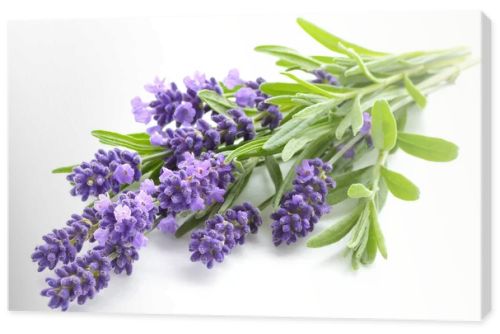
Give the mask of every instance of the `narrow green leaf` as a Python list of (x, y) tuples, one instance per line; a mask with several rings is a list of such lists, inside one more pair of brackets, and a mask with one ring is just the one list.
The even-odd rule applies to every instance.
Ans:
[(411, 155), (427, 160), (437, 162), (446, 162), (454, 160), (458, 155), (458, 146), (451, 142), (438, 138), (423, 136), (422, 135), (399, 132), (398, 135), (398, 146), (405, 152)]
[(339, 48), (343, 49), (348, 56), (354, 60), (355, 60), (359, 67), (361, 68), (362, 72), (367, 79), (373, 82), (377, 83), (381, 82), (381, 79), (377, 78), (376, 76), (372, 74), (359, 54), (354, 50), (352, 48), (346, 47), (343, 44), (339, 42), (338, 44)]
[(268, 139), (263, 146), (263, 150), (272, 150), (285, 144), (290, 140), (296, 137), (312, 124), (318, 121), (321, 117), (326, 115), (333, 107), (335, 102), (331, 100), (325, 102), (312, 105), (303, 109), (293, 116), (294, 117), (279, 128), (280, 129)]
[(295, 154), (296, 153), (303, 149), (303, 148), (310, 140), (306, 138), (301, 137), (297, 138), (293, 138), (287, 142), (283, 149), (281, 157), (284, 162), (285, 162), (291, 159)]
[(415, 86), (408, 76), (404, 76), (404, 84), (406, 89), (410, 95), (419, 107), (420, 109), (424, 109), (427, 103), (427, 99), (426, 98), (423, 94), (418, 88), (419, 87)]
[(218, 211), (224, 212), (232, 206), (243, 191), (248, 183), (254, 170), (255, 165), (246, 168), (245, 173), (239, 177), (237, 181), (235, 181), (225, 196), (224, 201), (220, 207)]
[(370, 213), (368, 204), (367, 206), (366, 204), (365, 207), (360, 216), (353, 231), (351, 240), (350, 241), (347, 245), (347, 247), (352, 249), (354, 250), (358, 248), (361, 244), (365, 235), (366, 232), (369, 225), (369, 213)]
[(227, 111), (230, 109), (236, 108), (237, 106), (236, 104), (230, 101), (224, 97), (211, 90), (200, 90), (197, 94), (200, 99), (209, 105), (211, 109), (215, 110), (215, 111), (228, 117), (230, 117)]
[(374, 144), (377, 149), (389, 151), (395, 146), (397, 137), (397, 124), (389, 104), (386, 100), (379, 100), (374, 103), (372, 110), (372, 136)]
[(353, 105), (350, 113), (349, 116), (352, 129), (353, 135), (356, 135), (359, 131), (363, 125), (363, 113), (361, 109), (361, 105), (360, 101), (361, 99), (361, 95), (357, 94), (353, 101)]
[(386, 183), (389, 190), (394, 196), (400, 199), (408, 201), (413, 201), (419, 199), (419, 189), (411, 181), (401, 174), (390, 170), (382, 166), (381, 170), (381, 174), (383, 178)]
[(304, 80), (289, 72), (283, 72), (280, 74), (282, 74), (290, 78), (295, 81), (300, 85), (309, 90), (309, 92), (318, 94), (326, 97), (331, 98), (336, 96), (335, 94), (326, 90), (325, 90), (314, 84)]
[(57, 168), (52, 170), (52, 173), (55, 174), (71, 173), (72, 172), (74, 167), (79, 166), (77, 165), (72, 165), (70, 166), (66, 166)]
[(320, 67), (321, 63), (317, 61), (312, 58), (302, 55), (295, 50), (286, 47), (274, 45), (262, 45), (255, 48), (256, 51), (266, 53), (278, 57), (282, 60), (286, 62), (286, 67), (290, 67), (290, 65), (294, 65), (299, 67), (307, 71), (311, 71)]
[(330, 227), (325, 230), (319, 234), (309, 239), (307, 243), (307, 247), (313, 248), (317, 248), (329, 245), (339, 241), (350, 232), (358, 220), (361, 211), (362, 210), (358, 209)]
[(362, 55), (371, 56), (381, 56), (386, 55), (386, 53), (370, 50), (355, 44), (342, 39), (334, 35), (329, 33), (321, 28), (301, 18), (297, 18), (297, 22), (307, 33), (321, 44), (333, 51), (344, 54), (346, 53), (338, 47), (338, 43), (340, 42), (344, 45), (354, 50), (358, 53)]
[(229, 154), (226, 158), (226, 162), (230, 162), (239, 157), (245, 154), (254, 153), (261, 151), (265, 142), (271, 137), (267, 136), (260, 138), (256, 139), (247, 142), (238, 147)]
[(370, 207), (370, 214), (371, 228), (371, 233), (373, 233), (374, 237), (376, 240), (377, 246), (382, 256), (386, 259), (387, 259), (387, 251), (384, 237), (379, 224), (378, 218), (378, 214), (377, 209), (375, 203), (371, 200)]
[(268, 171), (274, 184), (276, 191), (280, 188), (283, 181), (282, 173), (279, 165), (274, 156), (270, 155), (265, 157), (265, 164)]
[(368, 239), (366, 248), (361, 259), (361, 263), (366, 264), (364, 265), (373, 263), (376, 257), (378, 248), (376, 236), (374, 229), (374, 224), (372, 219), (370, 217), (370, 224), (368, 232)]
[(141, 154), (147, 154), (164, 151), (164, 148), (156, 147), (150, 144), (149, 139), (144, 139), (109, 131), (103, 130), (95, 130), (90, 133), (95, 137), (98, 138), (101, 143), (114, 146), (118, 146), (128, 148), (132, 150), (136, 151)]
[(360, 183), (355, 183), (350, 186), (347, 192), (348, 196), (351, 198), (364, 198), (368, 197), (372, 195), (372, 191), (369, 189), (364, 185)]
[(265, 82), (260, 85), (259, 89), (266, 94), (272, 96), (289, 95), (287, 94), (294, 95), (297, 93), (306, 93), (310, 92), (310, 89), (303, 86), (297, 83), (273, 82)]

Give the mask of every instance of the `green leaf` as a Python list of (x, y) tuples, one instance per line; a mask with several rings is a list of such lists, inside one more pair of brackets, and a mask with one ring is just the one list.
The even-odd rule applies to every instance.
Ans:
[(330, 100), (325, 102), (312, 105), (301, 110), (290, 120), (280, 127), (279, 130), (268, 139), (263, 146), (263, 150), (273, 150), (285, 144), (291, 139), (296, 137), (312, 124), (318, 121), (321, 117), (326, 115), (334, 106), (334, 101)]
[(260, 85), (259, 89), (266, 94), (271, 96), (290, 95), (294, 95), (297, 93), (307, 93), (311, 90), (297, 83), (272, 82), (265, 82)]
[(378, 248), (376, 236), (374, 231), (374, 227), (373, 220), (372, 221), (370, 217), (370, 224), (368, 232), (368, 239), (367, 244), (365, 250), (361, 259), (361, 263), (366, 264), (364, 265), (373, 263), (376, 257)]
[(379, 100), (374, 103), (372, 110), (372, 136), (374, 144), (377, 149), (389, 151), (395, 146), (397, 137), (397, 124), (389, 104), (386, 100)]
[(72, 172), (74, 167), (79, 166), (77, 165), (72, 165), (70, 166), (66, 166), (57, 168), (52, 170), (52, 173), (55, 174), (71, 173)]
[(374, 235), (374, 238), (376, 241), (377, 246), (382, 256), (386, 259), (387, 259), (387, 251), (385, 243), (385, 240), (380, 227), (378, 219), (378, 214), (376, 206), (373, 200), (370, 203), (370, 215), (371, 231), (370, 233)]
[(114, 146), (118, 146), (128, 148), (132, 150), (136, 151), (142, 155), (147, 154), (156, 153), (164, 151), (164, 148), (156, 147), (150, 144), (149, 139), (135, 137), (114, 132), (102, 130), (95, 130), (90, 133), (95, 137), (98, 138), (101, 143)]
[(282, 74), (290, 78), (295, 81), (300, 85), (307, 89), (308, 89), (309, 92), (318, 94), (326, 97), (331, 98), (337, 96), (333, 93), (323, 89), (318, 86), (314, 84), (304, 80), (289, 72), (283, 72), (280, 74)]
[(446, 162), (454, 160), (458, 155), (458, 146), (451, 142), (438, 138), (423, 136), (422, 135), (399, 132), (398, 135), (398, 146), (405, 152), (411, 155), (427, 160), (437, 162)]
[(297, 18), (297, 23), (312, 37), (320, 43), (326, 47), (331, 50), (342, 54), (346, 54), (345, 51), (338, 47), (338, 43), (340, 42), (347, 47), (355, 50), (358, 54), (368, 56), (374, 56), (374, 57), (386, 55), (386, 53), (370, 50), (355, 44), (342, 39), (334, 35), (329, 33), (321, 28), (301, 18)]
[(410, 95), (419, 107), (420, 109), (424, 109), (427, 103), (427, 99), (426, 98), (423, 94), (418, 88), (419, 87), (415, 86), (408, 76), (404, 76), (404, 84), (406, 89)]
[(372, 74), (359, 54), (354, 50), (352, 48), (346, 47), (341, 43), (339, 42), (338, 46), (351, 58), (356, 61), (356, 62), (361, 69), (364, 76), (369, 80), (373, 82), (378, 83), (382, 80), (376, 77)]
[(285, 162), (291, 159), (295, 154), (296, 153), (303, 149), (303, 147), (311, 140), (298, 137), (300, 138), (293, 138), (284, 146), (281, 157), (283, 161), (284, 162)]
[(361, 210), (358, 209), (346, 217), (342, 219), (337, 223), (328, 228), (319, 234), (309, 239), (307, 243), (307, 247), (313, 248), (317, 248), (329, 245), (339, 241), (350, 232), (358, 220)]
[(363, 113), (361, 107), (360, 101), (361, 99), (361, 95), (357, 94), (353, 101), (353, 105), (350, 113), (349, 116), (351, 124), (353, 135), (356, 135), (359, 131), (363, 125)]
[(368, 205), (365, 205), (365, 207), (358, 219), (355, 227), (353, 231), (351, 240), (347, 245), (347, 247), (356, 250), (362, 243), (366, 233), (369, 226), (369, 217), (370, 211)]
[(247, 142), (238, 147), (229, 154), (226, 158), (226, 162), (230, 162), (237, 158), (246, 154), (255, 154), (261, 151), (262, 151), (263, 145), (271, 137), (267, 136), (260, 138), (256, 139)]
[(275, 189), (278, 190), (281, 186), (283, 179), (280, 167), (274, 156), (270, 155), (271, 156), (266, 156), (265, 161), (266, 167), (268, 171), (275, 186)]
[(197, 93), (199, 98), (210, 106), (210, 108), (223, 115), (230, 117), (227, 111), (230, 109), (237, 108), (237, 105), (224, 97), (211, 90), (202, 90)]
[(381, 167), (381, 174), (390, 192), (396, 197), (403, 200), (409, 201), (413, 201), (419, 199), (419, 189), (409, 180), (401, 174), (390, 170), (384, 167)]
[(262, 52), (276, 56), (285, 61), (287, 66), (285, 67), (290, 67), (290, 65), (294, 65), (299, 67), (307, 71), (311, 71), (320, 67), (321, 63), (317, 61), (312, 58), (301, 55), (295, 50), (286, 47), (274, 45), (263, 45), (255, 47), (255, 51)]
[(351, 198), (363, 198), (371, 196), (373, 192), (364, 185), (360, 183), (355, 183), (350, 186), (347, 192), (348, 196)]
[(329, 205), (334, 205), (343, 201), (348, 198), (347, 192), (351, 184), (356, 183), (364, 183), (368, 181), (371, 175), (372, 171), (372, 167), (367, 167), (338, 175), (333, 175), (336, 185), (335, 189), (331, 190), (328, 195), (327, 200)]

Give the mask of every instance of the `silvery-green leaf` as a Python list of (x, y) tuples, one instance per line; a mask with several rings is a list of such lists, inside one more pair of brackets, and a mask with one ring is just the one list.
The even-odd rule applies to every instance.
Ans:
[(455, 159), (458, 155), (458, 146), (451, 142), (438, 138), (424, 136), (422, 135), (400, 132), (398, 135), (398, 145), (404, 152), (423, 159), (436, 162), (447, 162)]
[(303, 149), (303, 148), (310, 140), (306, 138), (300, 137), (298, 138), (293, 138), (284, 146), (281, 157), (284, 162), (285, 162), (291, 159), (295, 154), (296, 153)]
[(413, 201), (419, 199), (419, 190), (411, 181), (401, 174), (390, 170), (384, 167), (381, 167), (381, 174), (390, 192), (396, 197), (403, 200), (409, 201)]
[(374, 145), (377, 149), (384, 150), (388, 151), (392, 149), (396, 143), (397, 135), (397, 126), (396, 121), (392, 112), (390, 106), (386, 100), (377, 100), (373, 106), (372, 111), (372, 137)]
[(309, 239), (307, 243), (307, 247), (313, 248), (317, 248), (329, 245), (339, 241), (340, 240), (349, 233), (356, 223), (358, 221), (361, 210), (357, 209), (347, 216), (336, 223), (319, 234)]
[(348, 196), (351, 198), (363, 198), (368, 197), (372, 195), (372, 191), (369, 189), (364, 185), (360, 183), (355, 183), (350, 186), (347, 192)]
[(387, 259), (387, 251), (385, 243), (385, 240), (380, 227), (378, 219), (378, 214), (377, 209), (375, 204), (372, 200), (369, 205), (370, 205), (370, 216), (371, 232), (369, 233), (373, 233), (375, 239), (377, 244), (377, 246), (382, 256), (386, 259)]
[(230, 101), (224, 97), (211, 90), (202, 90), (197, 93), (197, 95), (199, 98), (210, 106), (210, 108), (223, 115), (230, 118), (230, 116), (227, 111), (230, 109), (236, 108), (237, 106), (236, 104)]
[(414, 100), (419, 107), (420, 109), (424, 109), (427, 103), (427, 99), (426, 98), (423, 94), (413, 83), (408, 76), (404, 76), (404, 84), (406, 89), (410, 95)]
[(356, 135), (359, 131), (363, 125), (364, 120), (363, 119), (363, 113), (361, 109), (361, 103), (360, 105), (361, 95), (358, 94), (354, 99), (351, 111), (349, 115), (350, 120), (352, 129), (353, 135)]
[(281, 184), (283, 181), (283, 179), (280, 167), (278, 163), (275, 158), (271, 155), (270, 156), (266, 156), (265, 160), (265, 164), (268, 171), (275, 186), (276, 191), (280, 188)]
[(382, 56), (386, 54), (386, 53), (371, 50), (349, 42), (338, 37), (301, 18), (297, 18), (297, 23), (312, 37), (320, 43), (329, 49), (336, 52), (345, 54), (343, 50), (338, 47), (338, 43), (340, 42), (346, 46), (353, 49), (358, 53), (362, 55), (371, 56)]
[(287, 66), (285, 67), (290, 67), (290, 65), (294, 65), (299, 67), (305, 70), (310, 71), (319, 68), (321, 65), (321, 63), (309, 57), (301, 55), (295, 50), (286, 47), (274, 45), (263, 45), (255, 47), (255, 51), (262, 52), (276, 56), (285, 61)]
[(318, 94), (326, 97), (331, 98), (337, 96), (334, 93), (324, 89), (319, 86), (304, 80), (289, 72), (283, 72), (280, 74), (282, 74), (290, 78), (295, 81), (300, 85), (307, 89), (308, 89), (309, 92)]
[(52, 172), (54, 174), (70, 173), (72, 172), (74, 167), (79, 166), (77, 165), (69, 165), (71, 166), (66, 166), (53, 169)]

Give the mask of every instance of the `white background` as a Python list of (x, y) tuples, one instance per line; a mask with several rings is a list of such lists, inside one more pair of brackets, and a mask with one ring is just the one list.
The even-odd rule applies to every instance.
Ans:
[[(244, 259), (248, 257), (248, 251), (244, 250), (244, 253), (242, 249), (242, 254), (238, 254), (238, 260), (233, 260), (231, 266), (232, 267), (237, 265), (240, 266), (245, 266)], [(388, 266), (390, 262), (395, 261), (396, 261), (393, 255), (396, 252), (392, 251), (391, 255), (391, 259), (390, 261), (381, 265), (377, 265), (377, 271), (379, 267)], [(437, 95), (432, 98), (431, 99), (431, 104), (438, 99), (438, 96), (439, 96), (446, 93), (444, 92)], [(270, 321), (268, 319), (267, 324), (268, 326), (277, 325), (279, 325), (279, 323)], [(369, 272), (376, 268), (370, 268), (372, 269), (363, 271), (362, 275), (364, 275)], [(217, 322), (217, 320), (209, 320), (210, 323), (214, 324), (218, 324), (221, 322)], [(393, 246), (398, 250), (398, 254), (403, 245), (400, 245), (396, 248), (397, 245)], [(425, 193), (424, 189), (425, 187), (420, 181), (419, 183), (424, 193)], [(339, 261), (338, 262), (335, 266), (335, 267), (339, 267), (339, 264), (343, 264), (341, 263), (343, 262)], [(394, 206), (391, 202), (389, 207), (388, 205), (388, 208), (394, 208), (395, 203)], [(310, 322), (306, 322), (306, 327), (307, 325), (311, 326), (313, 324)], [(134, 274), (134, 278), (130, 278), (129, 281), (137, 279), (136, 278)], [(101, 299), (107, 298), (108, 296), (103, 295)], [(299, 327), (298, 323), (294, 323), (293, 325)], [(441, 128), (440, 126), (440, 131), (444, 131), (442, 126)], [(277, 41), (282, 41), (281, 36), (280, 39), (275, 40)], [(56, 184), (53, 188), (59, 188)], [(412, 207), (408, 207), (408, 211), (412, 209)], [(411, 222), (407, 222), (409, 227)], [(367, 324), (368, 323), (365, 323), (360, 326), (363, 326)], [(453, 88), (448, 91), (451, 91), (456, 88)], [(269, 302), (270, 301), (265, 301), (264, 304)], [(234, 320), (229, 321), (233, 323), (234, 323)], [(391, 236), (387, 236), (388, 240)], [(318, 258), (316, 254), (314, 258)], [(224, 276), (219, 274), (218, 272), (218, 276)], [(247, 72), (250, 73), (254, 73), (251, 71)], [(100, 317), (101, 321), (103, 320), (102, 316), (101, 318)], [(357, 276), (362, 276), (359, 274), (357, 274)], [(143, 256), (143, 261), (145, 257), (146, 256)], [(121, 321), (125, 321), (124, 318), (123, 320), (119, 320)], [(118, 319), (115, 316), (115, 320)], [(153, 321), (150, 318), (149, 321)], [(87, 15), (90, 16), (95, 16), (93, 15)], [(237, 255), (236, 253), (232, 256)], [(356, 39), (360, 41), (362, 40), (358, 39)], [(270, 37), (270, 35), (266, 36)], [(228, 263), (226, 265), (230, 263), (228, 261)], [(89, 318), (87, 317), (87, 319), (91, 319)], [(393, 238), (390, 239), (394, 240)], [(287, 35), (290, 36), (290, 34)], [(181, 321), (183, 320), (178, 320)]]

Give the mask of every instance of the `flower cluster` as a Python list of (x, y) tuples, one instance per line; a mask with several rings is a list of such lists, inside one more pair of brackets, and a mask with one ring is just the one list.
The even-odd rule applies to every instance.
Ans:
[(223, 214), (217, 214), (212, 218), (206, 221), (204, 228), (194, 231), (191, 236), (191, 240), (189, 246), (189, 251), (192, 252), (191, 261), (203, 263), (208, 269), (212, 268), (215, 262), (223, 262), (225, 256), (228, 255), (235, 246), (244, 244), (246, 235), (250, 233), (257, 233), (258, 229), (262, 224), (262, 220), (260, 211), (249, 203), (246, 202), (241, 205), (234, 206)]
[(55, 270), (56, 278), (47, 278), (46, 281), (49, 287), (41, 291), (41, 295), (50, 298), (49, 307), (54, 308), (60, 308), (64, 311), (68, 309), (69, 303), (75, 300), (80, 304), (84, 304), (87, 299), (92, 299), (95, 294), (107, 286), (110, 278), (110, 274), (111, 266), (109, 260), (98, 251), (90, 250), (88, 253), (72, 262), (61, 267)]
[(208, 106), (204, 105), (201, 100), (197, 95), (197, 91), (207, 89), (222, 94), (221, 89), (214, 78), (206, 79), (204, 74), (196, 73), (193, 78), (187, 77), (184, 80), (187, 91), (182, 93), (174, 82), (167, 87), (164, 80), (155, 77), (153, 84), (145, 85), (145, 90), (154, 95), (154, 99), (149, 102), (143, 102), (140, 97), (133, 98), (131, 102), (132, 108), (132, 112), (137, 122), (148, 124), (153, 118), (159, 128), (163, 129), (168, 124), (175, 120), (177, 126), (193, 124), (202, 117), (205, 112), (209, 110)]
[(66, 264), (75, 260), (77, 253), (80, 252), (85, 241), (89, 238), (89, 230), (98, 223), (95, 210), (91, 208), (86, 208), (82, 215), (73, 214), (67, 222), (67, 226), (61, 229), (55, 229), (50, 233), (43, 236), (44, 244), (37, 246), (31, 256), (32, 260), (38, 264), (38, 271), (42, 271), (47, 268), (54, 269), (59, 262)]
[(140, 179), (141, 175), (139, 168), (141, 160), (138, 154), (116, 148), (114, 150), (106, 151), (101, 149), (95, 154), (95, 158), (89, 162), (84, 162), (78, 166), (74, 167), (72, 172), (66, 178), (73, 186), (70, 192), (72, 196), (81, 196), (83, 201), (87, 200), (90, 196), (96, 196), (106, 193), (111, 190), (116, 193), (120, 191), (120, 186), (126, 184), (130, 184)]
[(153, 197), (141, 189), (140, 191), (136, 192), (131, 191), (120, 194), (117, 201), (113, 203), (107, 196), (100, 196), (99, 200), (95, 202), (95, 207), (101, 218), (99, 227), (94, 233), (94, 237), (99, 245), (96, 249), (100, 250), (103, 255), (113, 257), (111, 265), (116, 273), (120, 273), (125, 270), (127, 274), (131, 274), (133, 261), (138, 259), (137, 251), (142, 247), (146, 246), (147, 242), (144, 232), (150, 230), (158, 210), (153, 201)]
[(259, 88), (261, 84), (266, 81), (262, 78), (257, 78), (256, 81), (244, 81), (240, 78), (239, 73), (236, 69), (232, 69), (224, 80), (224, 85), (230, 89), (236, 88), (242, 86), (236, 91), (235, 96), (236, 104), (241, 107), (256, 107), (260, 113), (261, 123), (262, 127), (268, 127), (272, 130), (278, 127), (283, 117), (277, 106), (266, 103), (265, 100), (269, 98), (268, 94), (263, 93)]
[(329, 190), (335, 187), (335, 183), (328, 174), (333, 170), (331, 166), (320, 159), (316, 158), (311, 160), (303, 160), (300, 165), (296, 167), (296, 177), (293, 183), (293, 189), (284, 195), (282, 199), (278, 210), (271, 215), (273, 221), (271, 225), (273, 238), (273, 243), (277, 246), (283, 243), (290, 244), (297, 241), (298, 237), (303, 237), (313, 230), (314, 224), (318, 222), (321, 216), (329, 212), (329, 207), (326, 201), (327, 195)]
[(225, 164), (223, 155), (210, 152), (205, 152), (198, 159), (191, 153), (184, 153), (183, 158), (177, 165), (178, 169), (174, 171), (164, 167), (159, 179), (160, 183), (158, 189), (158, 197), (159, 205), (166, 218), (162, 219), (159, 225), (159, 229), (165, 232), (171, 232), (175, 231), (175, 216), (182, 211), (198, 211), (215, 202), (222, 202), (227, 189), (230, 183), (234, 181), (232, 164)]

